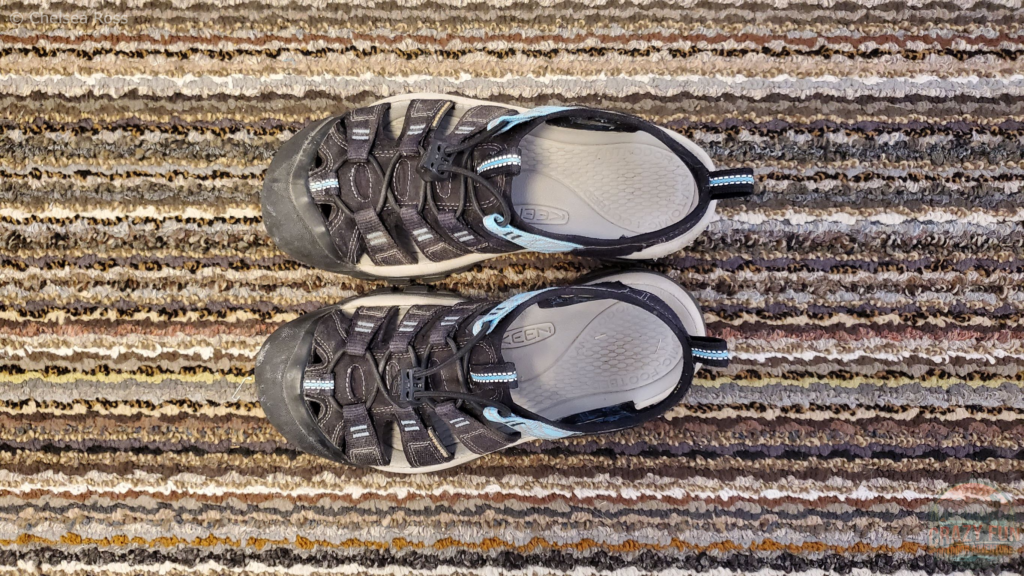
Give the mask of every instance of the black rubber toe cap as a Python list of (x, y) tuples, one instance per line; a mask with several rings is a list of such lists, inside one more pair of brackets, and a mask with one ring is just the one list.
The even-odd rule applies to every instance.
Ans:
[(329, 307), (305, 315), (282, 326), (267, 338), (257, 355), (255, 371), (255, 379), (261, 407), (272, 424), (290, 443), (307, 452), (333, 460), (339, 460), (343, 457), (321, 432), (307, 406), (302, 390), (302, 377), (310, 355), (314, 332), (319, 320), (336, 308)]
[(331, 238), (319, 209), (309, 192), (308, 174), (315, 161), (318, 148), (338, 118), (333, 117), (312, 123), (290, 139), (277, 153), (266, 173), (261, 196), (262, 214), (265, 227), (277, 246), (293, 258), (309, 266), (357, 276), (361, 276), (353, 265), (346, 263)]

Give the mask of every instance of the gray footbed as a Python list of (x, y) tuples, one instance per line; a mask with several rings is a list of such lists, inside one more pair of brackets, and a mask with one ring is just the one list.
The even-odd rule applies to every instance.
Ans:
[(625, 133), (588, 131), (542, 125), (525, 137), (520, 145), (523, 160), (522, 171), (513, 181), (512, 197), (514, 208), (523, 220), (545, 231), (607, 239), (633, 236), (665, 228), (683, 219), (697, 206), (699, 200), (693, 175), (683, 162), (661, 142), (646, 132)]
[(551, 419), (628, 402), (640, 407), (648, 405), (667, 395), (676, 385), (683, 369), (681, 344), (668, 326), (648, 311), (628, 303), (610, 300), (602, 300), (560, 308), (543, 309), (533, 306), (525, 310), (506, 331), (501, 349), (504, 360), (515, 363), (519, 380), (518, 387), (512, 391), (513, 399), (520, 406)]

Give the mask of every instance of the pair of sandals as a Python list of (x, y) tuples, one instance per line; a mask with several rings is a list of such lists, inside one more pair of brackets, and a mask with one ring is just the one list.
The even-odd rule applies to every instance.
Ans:
[[(702, 315), (694, 299), (667, 277), (646, 271), (614, 271), (583, 278), (577, 284), (519, 294), (501, 302), (417, 289), (377, 291), (306, 315), (275, 330), (258, 353), (255, 376), (263, 411), (287, 440), (307, 452), (352, 465), (406, 473), (438, 471), (523, 442), (609, 432), (637, 426), (668, 411), (684, 397), (700, 365), (722, 367), (729, 362), (726, 342), (706, 335)], [(688, 139), (631, 115), (580, 107), (520, 108), (454, 96), (423, 94), (393, 97), (308, 126), (284, 145), (268, 170), (261, 199), (266, 230), (282, 250), (307, 265), (365, 279), (433, 281), (497, 256), (525, 251), (635, 260), (664, 257), (690, 244), (710, 223), (717, 201), (753, 194), (754, 174), (748, 169), (715, 170), (708, 155)]]

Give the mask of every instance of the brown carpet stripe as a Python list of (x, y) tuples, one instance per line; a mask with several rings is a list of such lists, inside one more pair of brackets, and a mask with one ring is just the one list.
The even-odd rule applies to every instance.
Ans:
[[(914, 576), (974, 569), (1021, 572), (1024, 541), (1007, 536), (978, 556), (929, 537), (943, 524), (938, 505), (957, 485), (984, 484), (1000, 499), (998, 519), (1008, 532), (1024, 527), (1024, 328), (1024, 189), (1024, 8), (1019, 0), (889, 2), (582, 0), (495, 4), (431, 0), (235, 2), (143, 0), (136, 2), (9, 2), (0, 7), (0, 293), (0, 574), (272, 574), (669, 576), (884, 573)], [(607, 436), (528, 444), (445, 473), (404, 478), (345, 467), (294, 451), (265, 420), (251, 381), (254, 356), (266, 335), (300, 314), (380, 286), (300, 266), (276, 249), (262, 226), (258, 200), (263, 174), (277, 148), (307, 122), (393, 93), (443, 91), (527, 106), (574, 103), (631, 112), (680, 132), (706, 148), (719, 166), (754, 165), (760, 191), (748, 201), (723, 203), (716, 221), (692, 248), (652, 264), (698, 297), (711, 333), (730, 339), (736, 357), (728, 370), (700, 372), (685, 403), (657, 422)], [(571, 281), (601, 265), (592, 259), (530, 254), (499, 258), (438, 283), (443, 289), (492, 298)]]

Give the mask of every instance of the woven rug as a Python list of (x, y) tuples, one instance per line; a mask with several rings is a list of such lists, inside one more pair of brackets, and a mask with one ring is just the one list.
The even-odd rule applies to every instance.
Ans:
[[(126, 6), (96, 0), (81, 4), (5, 5), (0, 11), (0, 528), (0, 572), (59, 574), (484, 574), (809, 573), (947, 573), (986, 561), (998, 570), (1024, 570), (1012, 530), (986, 554), (966, 553), (935, 530), (953, 524), (940, 503), (972, 491), (1000, 501), (997, 525), (1015, 528), (1022, 483), (1022, 221), (1023, 55), (1021, 0), (817, 1), (554, 0), (492, 7), (472, 0), (230, 3), (137, 0)], [(718, 218), (692, 248), (650, 266), (673, 277), (699, 299), (711, 334), (729, 339), (736, 355), (729, 370), (701, 371), (684, 405), (640, 429), (603, 436), (524, 445), (445, 473), (404, 477), (354, 470), (297, 452), (264, 420), (251, 379), (254, 357), (265, 337), (287, 320), (378, 286), (303, 267), (274, 248), (261, 223), (258, 195), (264, 171), (278, 147), (306, 123), (389, 94), (442, 91), (524, 105), (583, 104), (635, 113), (684, 134), (706, 148), (719, 166), (756, 166), (759, 191), (753, 199), (721, 203)], [(528, 255), (499, 259), (439, 283), (446, 290), (497, 297), (571, 281), (601, 264), (573, 257)]]

